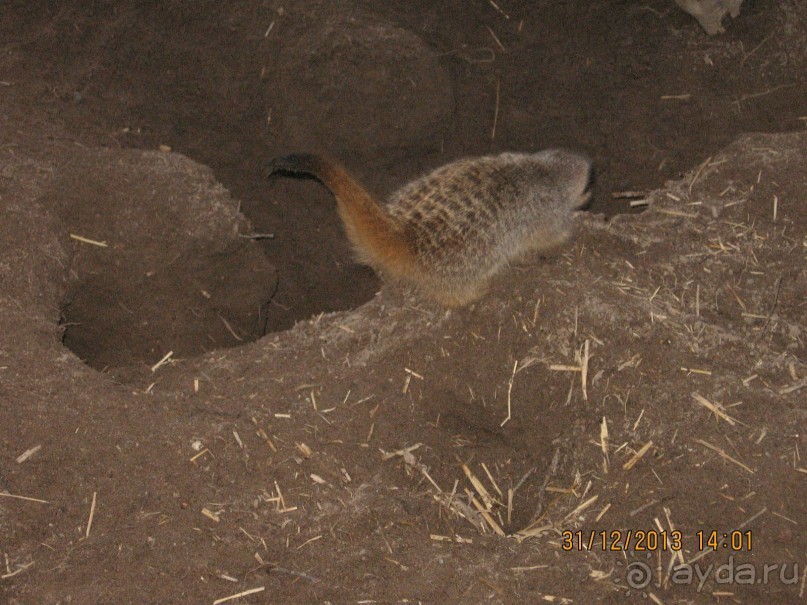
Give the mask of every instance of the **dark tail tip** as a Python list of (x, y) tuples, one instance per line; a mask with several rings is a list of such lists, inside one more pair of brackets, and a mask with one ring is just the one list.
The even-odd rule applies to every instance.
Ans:
[(307, 174), (318, 176), (321, 174), (324, 164), (322, 159), (314, 154), (306, 153), (297, 153), (275, 158), (268, 163), (266, 171), (267, 178), (277, 173), (294, 175)]

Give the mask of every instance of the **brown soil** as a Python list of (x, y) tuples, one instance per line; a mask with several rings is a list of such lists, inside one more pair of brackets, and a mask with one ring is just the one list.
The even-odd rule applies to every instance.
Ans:
[[(807, 112), (807, 10), (800, 1), (748, 2), (725, 34), (711, 38), (671, 2), (441, 2), (297, 2), (13, 3), (0, 16), (0, 471), (0, 601), (11, 603), (207, 603), (248, 590), (233, 603), (361, 602), (750, 603), (796, 603), (807, 594), (807, 464), (804, 460), (807, 380), (807, 135), (739, 135), (803, 130)], [(382, 194), (427, 169), (459, 156), (562, 145), (589, 153), (598, 168), (598, 194), (575, 242), (557, 255), (512, 268), (480, 303), (448, 313), (393, 285), (382, 288), (371, 270), (353, 264), (329, 194), (314, 181), (263, 178), (266, 160), (290, 150), (328, 150)], [(673, 581), (673, 565), (699, 557), (698, 532), (751, 532), (753, 543), (702, 551), (700, 566), (779, 564), (767, 582)], [(563, 531), (667, 531), (681, 531), (683, 552), (592, 547), (564, 549)], [(650, 210), (631, 215), (623, 191), (645, 191)], [(630, 585), (645, 568), (654, 575), (649, 586)]]

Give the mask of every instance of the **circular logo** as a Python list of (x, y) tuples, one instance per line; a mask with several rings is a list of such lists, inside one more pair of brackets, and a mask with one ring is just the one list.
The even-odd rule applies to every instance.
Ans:
[(650, 566), (643, 562), (639, 561), (634, 561), (628, 564), (625, 577), (627, 585), (631, 588), (640, 590), (646, 588), (652, 580), (652, 572)]

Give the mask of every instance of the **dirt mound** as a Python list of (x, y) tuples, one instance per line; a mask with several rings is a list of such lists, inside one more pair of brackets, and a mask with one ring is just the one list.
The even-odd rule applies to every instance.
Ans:
[(321, 19), (321, 10), (305, 2), (305, 10), (295, 14), (295, 8), (285, 9), (281, 35), (288, 38), (288, 43), (282, 46), (277, 63), (281, 68), (276, 78), (266, 82), (271, 103), (273, 120), (278, 120), (277, 128), (284, 133), (283, 147), (293, 151), (304, 150), (328, 151), (336, 157), (353, 158), (359, 163), (371, 163), (382, 154), (388, 155), (402, 148), (424, 154), (439, 149), (453, 105), (452, 88), (448, 73), (428, 46), (415, 34), (348, 3), (339, 8), (328, 2), (333, 18)]
[(381, 196), (419, 174), (459, 156), (563, 146), (584, 152), (596, 161), (599, 186), (594, 208), (609, 215), (629, 210), (630, 197), (619, 194), (653, 189), (712, 154), (742, 132), (795, 130), (807, 112), (807, 85), (802, 77), (807, 17), (803, 3), (791, 0), (771, 4), (747, 2), (724, 36), (706, 37), (692, 18), (666, 0), (657, 6), (616, 6), (609, 0), (595, 0), (582, 6), (553, 2), (511, 2), (508, 8), (485, 2), (388, 2), (292, 0), (284, 3), (242, 2), (225, 8), (213, 1), (145, 3), (129, 0), (95, 4), (71, 0), (55, 5), (17, 2), (0, 16), (0, 37), (9, 41), (0, 55), (0, 94), (6, 107), (0, 139), (14, 145), (27, 144), (15, 135), (21, 123), (36, 122), (54, 135), (86, 145), (155, 149), (163, 143), (206, 166), (230, 190), (257, 231), (277, 236), (261, 243), (267, 258), (278, 270), (278, 290), (265, 316), (269, 330), (281, 330), (318, 313), (352, 308), (372, 298), (380, 284), (371, 272), (353, 263), (329, 194), (313, 183), (266, 182), (263, 169), (270, 158), (286, 151), (322, 148), (337, 156)]
[[(801, 461), (805, 365), (804, 250), (807, 136), (747, 136), (679, 181), (650, 196), (651, 209), (638, 219), (584, 218), (578, 241), (560, 257), (513, 268), (480, 304), (447, 314), (394, 287), (354, 313), (328, 315), (252, 344), (163, 365), (127, 376), (134, 388), (121, 389), (65, 352), (58, 341), (58, 305), (71, 284), (68, 267), (125, 275), (163, 264), (163, 256), (216, 240), (224, 251), (237, 242), (235, 205), (207, 172), (181, 157), (157, 153), (82, 152), (51, 164), (32, 159), (7, 163), (3, 211), (14, 217), (0, 266), (10, 278), (0, 298), (6, 340), (1, 361), (5, 404), (1, 514), (7, 566), (2, 588), (9, 603), (125, 601), (145, 592), (153, 602), (205, 602), (250, 589), (284, 601), (376, 599), (529, 601), (547, 597), (608, 603), (643, 593), (667, 600), (689, 596), (699, 588), (681, 574), (696, 563), (710, 574), (700, 590), (721, 591), (716, 565), (779, 565), (765, 586), (732, 584), (735, 594), (774, 603), (792, 603), (800, 576), (790, 553), (807, 548), (800, 524), (806, 492)], [(66, 238), (79, 225), (108, 243), (106, 248)], [(98, 202), (72, 212), (73, 188)], [(147, 232), (155, 237), (151, 255), (133, 254)], [(184, 278), (152, 283), (170, 297)], [(81, 180), (81, 165), (97, 172), (97, 180)], [(218, 270), (215, 253), (196, 257)], [(107, 252), (120, 264), (92, 261)], [(11, 270), (23, 259), (27, 271)]]
[(36, 203), (51, 210), (59, 219), (60, 242), (70, 255), (68, 268), (70, 279), (62, 308), (66, 345), (93, 367), (101, 369), (138, 365), (151, 366), (169, 352), (181, 358), (257, 339), (265, 334), (266, 310), (277, 287), (276, 271), (251, 239), (251, 229), (224, 188), (213, 180), (211, 172), (174, 153), (102, 150), (93, 152), (75, 152), (54, 168), (54, 180)]

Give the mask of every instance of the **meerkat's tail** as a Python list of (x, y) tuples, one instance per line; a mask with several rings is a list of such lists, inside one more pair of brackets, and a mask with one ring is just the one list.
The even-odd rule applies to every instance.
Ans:
[(337, 162), (326, 157), (307, 153), (299, 153), (276, 158), (269, 162), (267, 176), (278, 173), (311, 175), (323, 183), (333, 194), (348, 237), (360, 261), (378, 269), (383, 269), (396, 273), (406, 272), (412, 261), (411, 251), (398, 225), (381, 207), (371, 194)]

